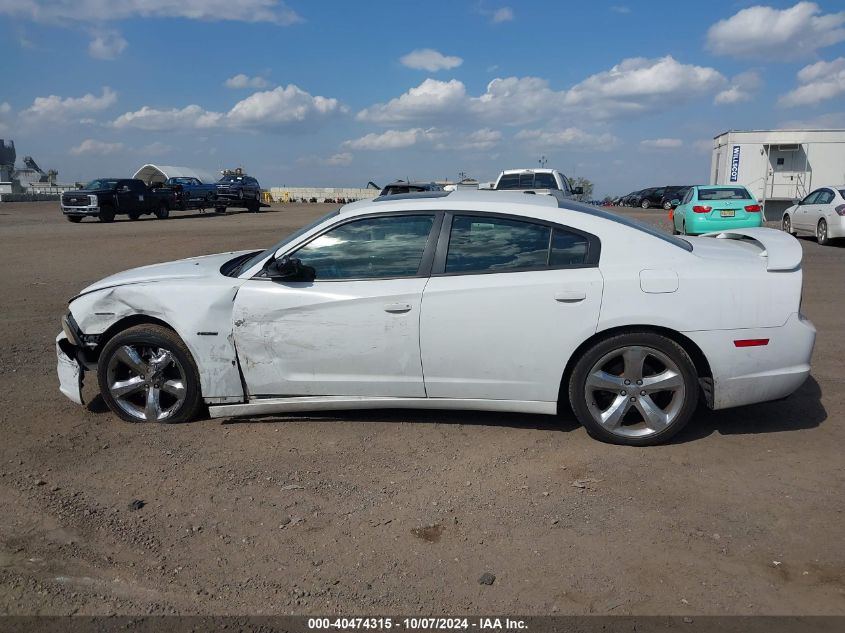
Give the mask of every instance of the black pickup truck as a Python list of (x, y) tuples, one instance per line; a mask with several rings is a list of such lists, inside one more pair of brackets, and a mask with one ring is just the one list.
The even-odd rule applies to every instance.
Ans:
[(98, 217), (101, 222), (112, 222), (116, 215), (124, 214), (134, 221), (144, 214), (155, 214), (157, 218), (162, 219), (169, 217), (170, 210), (177, 207), (176, 196), (174, 190), (148, 187), (142, 180), (134, 179), (102, 178), (88, 183), (83, 189), (67, 191), (61, 195), (61, 210), (69, 222), (79, 223), (85, 216)]

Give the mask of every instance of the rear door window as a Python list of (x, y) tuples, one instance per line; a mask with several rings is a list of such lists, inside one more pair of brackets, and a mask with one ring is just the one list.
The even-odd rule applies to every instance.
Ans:
[(826, 189), (820, 191), (817, 199), (815, 204), (829, 204), (833, 200), (834, 196), (833, 191)]
[(586, 236), (556, 227), (500, 217), (459, 215), (453, 218), (444, 272), (448, 274), (462, 273), (466, 274), (516, 271), (552, 267), (581, 266), (586, 263), (590, 243)]
[(820, 193), (820, 189), (816, 191), (812, 192), (802, 200), (800, 204), (803, 205), (815, 204), (817, 200)]

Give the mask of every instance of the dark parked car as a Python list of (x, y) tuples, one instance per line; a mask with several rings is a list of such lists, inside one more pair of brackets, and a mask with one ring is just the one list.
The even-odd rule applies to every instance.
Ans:
[(620, 206), (626, 206), (624, 207), (634, 206), (635, 204), (634, 200), (638, 197), (641, 192), (639, 190), (630, 193), (622, 197), (620, 201)]
[(661, 200), (661, 205), (665, 210), (669, 210), (677, 206), (672, 204), (673, 199), (680, 201), (686, 194), (690, 187), (691, 186), (667, 186)]
[(175, 192), (177, 200), (183, 208), (187, 208), (191, 206), (213, 206), (213, 203), (217, 196), (217, 188), (216, 184), (204, 184), (198, 178), (192, 177), (171, 177), (166, 180), (162, 187), (171, 189)]
[(136, 179), (102, 178), (88, 183), (83, 189), (64, 192), (61, 197), (61, 209), (67, 219), (72, 222), (77, 223), (87, 216), (98, 217), (101, 222), (112, 222), (116, 215), (124, 214), (136, 221), (142, 214), (154, 214), (160, 219), (168, 218), (170, 210), (178, 206), (173, 190), (148, 187), (142, 180)]
[(644, 209), (661, 206), (662, 202), (662, 198), (665, 191), (666, 187), (652, 187), (640, 191), (637, 196), (632, 199), (632, 206), (638, 206)]
[(216, 193), (219, 198), (230, 200), (253, 200), (260, 201), (261, 193), (261, 189), (258, 182), (255, 178), (245, 175), (225, 175), (216, 183)]
[(431, 182), (411, 182), (398, 180), (383, 187), (379, 195), (382, 196), (387, 196), (401, 194), (421, 192), (439, 191), (443, 191), (443, 187), (437, 183)]

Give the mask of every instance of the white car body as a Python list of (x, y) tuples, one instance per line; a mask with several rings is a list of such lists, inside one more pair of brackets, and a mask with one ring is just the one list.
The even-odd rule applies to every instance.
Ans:
[[(799, 314), (802, 280), (800, 243), (784, 232), (763, 228), (681, 240), (585, 205), (546, 196), (461, 190), (449, 193), (390, 197), (346, 205), (335, 215), (293, 237), (233, 277), (221, 274), (220, 267), (240, 253), (204, 256), (130, 270), (92, 284), (70, 302), (64, 330), (57, 338), (61, 391), (80, 404), (82, 375), (94, 365), (84, 363), (109, 334), (138, 322), (163, 323), (176, 332), (189, 349), (199, 371), (202, 396), (213, 417), (278, 413), (306, 410), (394, 407), (483, 410), (557, 414), (565, 369), (586, 343), (610, 332), (640, 327), (668, 334), (687, 345), (703, 369), (699, 377), (708, 405), (715, 410), (785, 397), (799, 387), (809, 374), (816, 329)], [(461, 214), (504, 214), (511, 221), (546, 223), (590, 237), (591, 261), (580, 265), (502, 272), (425, 274), (394, 278), (279, 283), (260, 275), (268, 262), (322, 238), (327, 229), (363, 216), (381, 217), (411, 213), (432, 213), (443, 226)], [(437, 224), (425, 249), (434, 272), (442, 260), (449, 237)], [(768, 344), (738, 348), (736, 341), (766, 340)]]
[(818, 236), (820, 220), (825, 220), (827, 239), (845, 238), (845, 185), (838, 186), (822, 187), (814, 190), (798, 203), (788, 208), (783, 214), (784, 228), (788, 225), (791, 232), (797, 234)]

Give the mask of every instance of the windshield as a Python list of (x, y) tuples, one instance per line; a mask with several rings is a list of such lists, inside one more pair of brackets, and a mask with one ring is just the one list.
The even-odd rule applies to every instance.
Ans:
[(243, 271), (248, 270), (264, 259), (272, 255), (283, 246), (311, 230), (330, 218), (339, 215), (339, 209), (327, 214), (287, 236), (269, 248), (257, 254), (243, 262), (235, 271), (232, 271), (231, 276), (237, 276)]
[(727, 187), (725, 188), (699, 188), (698, 195), (698, 200), (703, 201), (734, 200), (742, 200), (753, 199), (744, 187)]
[(182, 177), (176, 177), (170, 179), (171, 184), (190, 185), (195, 183), (194, 178)]
[(229, 183), (241, 181), (243, 180), (243, 176), (224, 176), (217, 182), (224, 183)]
[(85, 185), (84, 189), (90, 190), (107, 189), (112, 189), (116, 187), (119, 180), (117, 179), (98, 179), (92, 181)]

